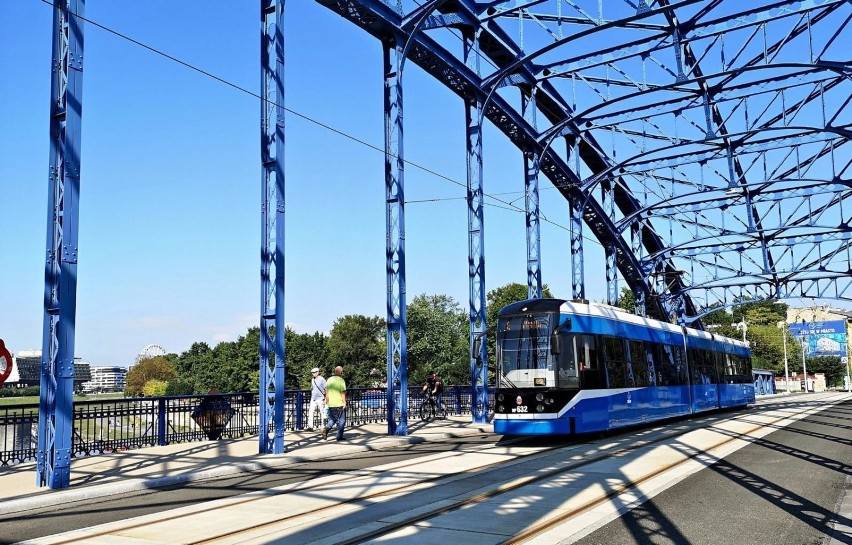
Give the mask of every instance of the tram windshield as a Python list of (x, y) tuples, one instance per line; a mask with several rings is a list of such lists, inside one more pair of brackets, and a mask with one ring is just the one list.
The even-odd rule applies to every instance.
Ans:
[(541, 313), (501, 318), (498, 323), (497, 344), (497, 361), (499, 373), (498, 387), (539, 387), (555, 385), (554, 358), (550, 349), (550, 337), (556, 323), (556, 314)]

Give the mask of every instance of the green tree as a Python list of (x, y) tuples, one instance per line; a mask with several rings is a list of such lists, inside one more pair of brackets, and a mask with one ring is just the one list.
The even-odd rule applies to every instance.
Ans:
[(207, 373), (213, 364), (213, 352), (209, 345), (203, 342), (196, 342), (191, 345), (189, 349), (181, 354), (178, 358), (175, 364), (175, 368), (179, 377), (179, 381), (190, 386), (190, 393), (207, 393), (199, 383), (199, 378)]
[(328, 362), (329, 356), (329, 338), (321, 332), (316, 332), (312, 334), (298, 334), (288, 327), (285, 331), (286, 335), (286, 383), (288, 388), (301, 389), (309, 389), (311, 380), (310, 370), (315, 367), (320, 368), (324, 377), (329, 377), (332, 370)]
[(144, 359), (131, 368), (126, 377), (125, 393), (128, 395), (142, 395), (145, 384), (151, 380), (158, 380), (167, 383), (178, 380), (178, 376), (174, 367), (168, 359), (162, 356), (151, 357)]
[(622, 309), (630, 313), (635, 313), (635, 308), (636, 300), (633, 292), (630, 288), (626, 287), (622, 287), (620, 293), (618, 300), (618, 306)]
[(801, 344), (791, 336), (786, 328), (779, 328), (777, 323), (786, 321), (787, 305), (776, 301), (752, 301), (743, 298), (730, 312), (720, 309), (704, 316), (702, 321), (707, 329), (717, 334), (742, 340), (742, 330), (737, 328), (737, 324), (746, 321), (746, 338), (750, 344), (753, 368), (771, 370), (779, 375), (784, 373), (784, 335), (787, 336), (788, 354), (801, 353)]
[(347, 315), (335, 320), (328, 339), (328, 361), (329, 371), (339, 365), (343, 367), (348, 386), (353, 387), (362, 387), (371, 386), (376, 382), (384, 382), (386, 374), (385, 349), (386, 324), (385, 320), (376, 316), (370, 317), (359, 315)]
[(143, 395), (147, 397), (159, 397), (166, 396), (169, 383), (161, 380), (153, 379), (146, 382), (143, 387)]
[(408, 376), (410, 385), (425, 383), (428, 370), (435, 370), (446, 384), (468, 384), (470, 380), (469, 335), (468, 315), (453, 298), (446, 295), (428, 295), (423, 294), (415, 297), (407, 307), (408, 343)]
[[(843, 386), (846, 374), (846, 365), (842, 363), (839, 357), (833, 356), (815, 356), (806, 359), (808, 373), (824, 373), (827, 387)], [(802, 367), (800, 362), (798, 368)]]

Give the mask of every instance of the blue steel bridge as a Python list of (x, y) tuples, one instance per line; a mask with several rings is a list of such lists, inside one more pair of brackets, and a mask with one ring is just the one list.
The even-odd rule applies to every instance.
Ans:
[[(404, 186), (404, 72), (418, 66), (463, 99), (466, 123), (457, 128), (466, 134), (471, 344), (482, 349), (471, 358), (474, 421), (486, 418), (486, 344), (473, 341), (485, 335), (485, 286), (483, 126), (490, 123), (520, 150), (524, 167), (528, 291), (531, 297), (541, 297), (543, 274), (540, 256), (540, 186), (550, 183), (565, 200), (570, 232), (572, 298), (585, 299), (586, 272), (605, 278), (607, 303), (616, 304), (622, 286), (634, 292), (637, 313), (700, 328), (703, 314), (750, 300), (797, 298), (848, 300), (852, 299), (850, 256), (850, 160), (852, 4), (846, 1), (597, 0), (313, 0), (381, 41), (384, 64), (388, 378), (407, 393)], [(67, 487), (76, 282), (84, 0), (56, 1), (54, 27), (51, 192), (45, 294), (45, 326), (38, 470), (41, 485)], [(260, 452), (283, 452), (285, 346), (269, 330), (284, 330), (284, 125), (285, 1), (261, 0), (261, 145), (263, 194), (261, 280), (261, 387), (270, 395), (260, 406)], [(408, 408), (405, 394), (398, 404), (390, 390), (387, 395), (388, 433), (407, 434)], [(605, 271), (585, 271), (583, 255), (589, 240), (598, 242), (605, 253)]]

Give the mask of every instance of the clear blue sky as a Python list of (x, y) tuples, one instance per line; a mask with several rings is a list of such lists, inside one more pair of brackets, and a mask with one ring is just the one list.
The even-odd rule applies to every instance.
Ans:
[[(258, 322), (260, 225), (259, 100), (91, 25), (86, 26), (83, 95), (82, 175), (76, 354), (96, 365), (129, 365), (143, 346), (154, 342), (178, 354), (198, 340), (214, 344), (235, 339)], [(287, 113), (286, 322), (298, 332), (329, 331), (336, 318), (350, 313), (385, 316), (385, 248), (383, 154)], [(39, 0), (8, 0), (0, 5), (0, 252), (0, 336), (13, 351), (42, 348), (43, 275), (49, 155), (49, 114), (52, 7)], [(286, 3), (286, 107), (382, 149), (382, 56), (378, 41), (309, 0)], [(257, 2), (144, 1), (89, 0), (85, 17), (259, 94), (259, 15)], [(464, 188), (411, 166), (406, 167), (407, 294), (410, 301), (417, 294), (446, 294), (468, 307), (467, 223)], [(411, 64), (405, 75), (405, 158), (465, 184), (464, 113), (461, 101)], [(486, 290), (526, 279), (524, 214), (490, 206), (486, 210)], [(484, 136), (486, 191), (523, 208), (523, 163), (519, 152), (489, 125)], [(557, 296), (570, 297), (570, 243), (567, 229), (542, 222), (542, 277)], [(587, 241), (587, 297), (604, 298), (601, 250)], [(567, 227), (567, 204), (542, 177), (542, 213), (550, 220)]]

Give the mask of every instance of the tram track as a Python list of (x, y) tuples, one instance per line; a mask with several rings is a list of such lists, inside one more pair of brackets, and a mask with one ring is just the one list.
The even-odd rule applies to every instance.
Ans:
[[(447, 464), (459, 451), (444, 453), (393, 464), (384, 469), (364, 470), (337, 478), (322, 478), (261, 492), (252, 493), (207, 505), (181, 509), (154, 517), (156, 523), (169, 522), (177, 523), (201, 511), (222, 510), (288, 494), (313, 495), (317, 497), (331, 496), (330, 491), (347, 487), (361, 487), (367, 492), (320, 507), (294, 511), (229, 530), (224, 529), (183, 543), (202, 544), (250, 542), (260, 535), (272, 535), (287, 528), (303, 527), (320, 518), (327, 520), (337, 513), (344, 513), (354, 505), (366, 509), (395, 496), (419, 493), (424, 490), (436, 491), (453, 482), (473, 478), (480, 480), (490, 472), (503, 471), (518, 464), (543, 466), (525, 475), (485, 487), (471, 488), (469, 494), (454, 498), (432, 499), (406, 516), (398, 513), (392, 522), (383, 521), (375, 527), (346, 536), (338, 535), (333, 542), (348, 545), (365, 543), (415, 525), (433, 522), (443, 515), (499, 497), (527, 486), (544, 483), (611, 458), (646, 449), (701, 429), (721, 428), (731, 422), (747, 423), (749, 412), (741, 412), (729, 418), (716, 418), (718, 414), (616, 436), (600, 446), (583, 440), (556, 446), (528, 447), (536, 452), (513, 455), (506, 447), (519, 444), (522, 440), (504, 441), (497, 445), (477, 446), (463, 452), (470, 455), (497, 456), (486, 463), (473, 463), (456, 472), (425, 477), (415, 470), (427, 463)], [(789, 411), (760, 423), (752, 423), (747, 429), (727, 436), (677, 462), (664, 465), (638, 479), (611, 487), (602, 495), (526, 528), (521, 532), (499, 543), (508, 544), (524, 543), (622, 494), (636, 489), (650, 480), (735, 441), (794, 417)], [(142, 517), (122, 524), (88, 529), (82, 539), (58, 535), (48, 542), (54, 544), (78, 543), (89, 539), (122, 534), (152, 523), (152, 517)], [(364, 481), (379, 482), (383, 478), (413, 481), (379, 485)], [(811, 408), (794, 414), (811, 413), (818, 409)], [(707, 420), (716, 420), (708, 427)]]
[[(585, 461), (554, 469), (535, 475), (519, 478), (473, 496), (396, 522), (385, 527), (351, 539), (339, 541), (339, 545), (359, 545), (384, 537), (409, 526), (425, 523), (438, 517), (469, 506), (486, 501), (527, 486), (547, 481), (592, 465), (607, 459), (634, 451), (647, 448), (695, 430), (690, 429), (678, 434), (669, 435), (603, 454)], [(525, 529), (511, 538), (497, 542), (501, 545), (517, 545), (525, 543), (547, 531), (565, 523), (569, 520), (598, 506), (622, 494), (635, 490), (648, 481), (663, 474), (686, 464), (698, 457), (702, 456), (762, 429), (776, 425), (780, 422), (789, 419), (790, 415), (783, 415), (771, 421), (753, 426), (747, 430), (730, 436), (703, 450), (689, 455), (683, 460), (663, 466), (637, 480), (615, 486), (603, 495), (567, 512), (563, 512), (531, 527)]]
[[(517, 478), (488, 490), (431, 509), (419, 510), (415, 514), (347, 539), (338, 539), (334, 542), (339, 545), (360, 545), (392, 534), (397, 531), (418, 524), (424, 523), (457, 510), (492, 499), (527, 486), (546, 481), (619, 455), (650, 447), (697, 430), (704, 419), (685, 421), (691, 425), (677, 431), (668, 433), (664, 430), (658, 438), (645, 440), (570, 464), (564, 467), (550, 469), (538, 474)], [(500, 545), (511, 545), (524, 543), (546, 531), (565, 522), (565, 517), (570, 518), (594, 508), (614, 497), (634, 489), (650, 479), (682, 465), (707, 452), (744, 437), (760, 429), (775, 425), (779, 422), (789, 419), (791, 415), (783, 415), (771, 421), (753, 426), (746, 431), (729, 437), (704, 451), (694, 453), (685, 460), (665, 466), (637, 481), (617, 486), (604, 496), (588, 503), (572, 513), (559, 515), (525, 530), (512, 538), (504, 541)], [(363, 496), (341, 503), (343, 505), (356, 501), (360, 502), (415, 490), (425, 485), (439, 485), (449, 480), (455, 480), (497, 465), (506, 466), (507, 463), (499, 463), (485, 465), (448, 477), (438, 477)], [(210, 539), (194, 542), (193, 545), (205, 545), (218, 543), (223, 538), (234, 538), (242, 534), (254, 533), (263, 528), (284, 522), (295, 523), (297, 517), (288, 517), (232, 532)], [(582, 443), (546, 449), (542, 452), (522, 457), (512, 463), (528, 463), (535, 459), (562, 454), (576, 450)]]
[[(335, 487), (343, 487), (366, 478), (380, 479), (383, 474), (397, 473), (422, 465), (425, 458), (434, 461), (448, 460), (460, 454), (457, 450), (428, 456), (404, 462), (393, 463), (391, 468), (378, 470), (364, 469), (354, 470), (340, 476), (317, 478), (291, 485), (287, 485), (269, 490), (249, 493), (237, 497), (216, 501), (218, 505), (212, 508), (222, 510), (238, 505), (244, 505), (291, 493), (312, 493)], [(265, 524), (242, 528), (232, 532), (222, 532), (212, 538), (184, 542), (193, 545), (214, 543), (221, 539), (234, 536), (260, 528), (267, 525), (333, 510), (341, 505), (379, 498), (429, 485), (436, 481), (459, 478), (506, 463), (505, 459), (475, 466), (449, 476), (443, 475), (370, 493), (313, 510), (309, 513), (302, 513), (269, 521)], [(503, 441), (500, 445), (474, 446), (463, 454), (488, 454), (490, 450), (499, 455), (509, 445), (523, 442), (525, 437)], [(157, 514), (156, 518), (157, 522), (179, 521), (198, 512), (203, 507), (193, 506), (188, 508), (179, 509), (169, 515)], [(545, 456), (556, 450), (575, 447), (584, 442), (578, 441), (569, 445), (563, 445), (556, 447), (542, 447), (537, 453), (517, 456), (519, 458)], [(122, 531), (142, 528), (150, 523), (150, 515), (136, 518), (136, 522), (127, 521), (120, 524)], [(107, 523), (102, 531), (87, 531), (85, 538), (107, 537), (113, 534), (115, 523)], [(71, 535), (66, 539), (57, 539), (61, 536), (55, 536), (49, 542), (55, 545), (63, 545), (82, 542)], [(208, 506), (204, 506), (205, 512), (212, 509)]]

